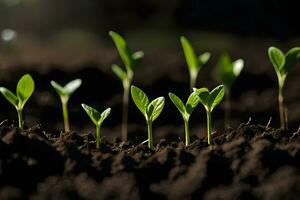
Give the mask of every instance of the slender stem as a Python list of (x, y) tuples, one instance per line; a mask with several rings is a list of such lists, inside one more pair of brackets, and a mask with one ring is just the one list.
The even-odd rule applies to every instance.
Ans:
[(286, 114), (284, 106), (284, 104), (283, 93), (282, 88), (284, 88), (279, 86), (278, 101), (279, 106), (280, 122), (280, 126), (282, 129), (286, 129)]
[(24, 125), (22, 113), (24, 111), (21, 109), (17, 109), (18, 116), (18, 120), (19, 128), (22, 129), (23, 129), (23, 123)]
[(100, 125), (96, 125), (96, 148), (99, 149), (100, 148), (101, 138)]
[(225, 93), (225, 116), (224, 123), (225, 127), (226, 127), (230, 126), (231, 110), (231, 93), (229, 88), (226, 88)]
[(213, 144), (212, 143), (212, 139), (211, 135), (212, 131), (211, 124), (211, 111), (207, 111), (207, 140), (209, 145)]
[(62, 103), (63, 114), (64, 126), (64, 130), (65, 132), (69, 132), (70, 130), (69, 120), (68, 109), (68, 99), (61, 99)]
[(190, 143), (190, 137), (189, 124), (188, 120), (186, 120), (184, 119), (185, 133), (185, 144), (187, 147)]
[(192, 92), (194, 87), (195, 87), (196, 83), (197, 75), (197, 73), (190, 73), (190, 92)]
[(122, 117), (121, 134), (121, 138), (124, 142), (125, 141), (127, 140), (128, 124), (128, 110), (129, 94), (129, 85), (131, 84), (128, 84), (128, 86), (124, 86), (123, 103), (123, 110)]
[(148, 120), (150, 121), (147, 121), (148, 136), (148, 147), (152, 149), (153, 147), (153, 141), (152, 126), (152, 121)]

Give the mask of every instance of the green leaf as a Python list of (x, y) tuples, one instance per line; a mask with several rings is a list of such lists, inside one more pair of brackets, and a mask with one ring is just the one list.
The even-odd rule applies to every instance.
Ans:
[(11, 91), (6, 88), (2, 87), (0, 87), (0, 91), (5, 98), (12, 104), (15, 106), (19, 105), (18, 104), (18, 99), (16, 95), (11, 92)]
[(140, 63), (142, 59), (144, 56), (144, 52), (142, 51), (138, 51), (132, 54), (132, 70), (134, 71)]
[(224, 96), (224, 87), (225, 86), (221, 85), (219, 86), (218, 86), (210, 92), (209, 105), (209, 106), (211, 109), (212, 110), (221, 102)]
[(283, 68), (281, 73), (282, 73), (286, 74), (289, 73), (293, 66), (294, 67), (298, 61), (300, 57), (300, 47), (296, 47), (291, 49), (285, 54), (285, 64)]
[(202, 66), (206, 64), (210, 58), (211, 56), (212, 55), (208, 52), (206, 52), (204, 53), (198, 57), (199, 61)]
[(199, 100), (205, 107), (208, 111), (209, 108), (208, 106), (209, 106), (210, 93), (208, 89), (206, 88), (201, 88), (199, 89), (194, 89), (194, 91), (198, 94)]
[(243, 59), (239, 59), (237, 60), (232, 63), (233, 69), (233, 74), (236, 76), (234, 77), (238, 77), (242, 70), (244, 66), (244, 61)]
[(179, 97), (172, 93), (169, 93), (169, 97), (173, 103), (182, 115), (185, 115), (186, 108), (185, 106)]
[(197, 57), (193, 48), (189, 41), (183, 35), (180, 40), (181, 40), (181, 42), (184, 53), (186, 60), (188, 66), (190, 71), (197, 71), (199, 70), (199, 66)]
[(141, 89), (137, 87), (132, 85), (131, 88), (131, 95), (133, 100), (135, 104), (138, 108), (143, 114), (145, 116), (147, 116), (147, 108), (149, 104), (149, 100), (147, 96)]
[(74, 91), (78, 89), (81, 85), (82, 81), (81, 79), (77, 79), (73, 80), (68, 83), (64, 86), (65, 91), (67, 92), (69, 96), (73, 93), (74, 93)]
[(192, 92), (189, 97), (186, 103), (186, 111), (190, 116), (193, 111), (196, 106), (197, 108), (197, 106), (200, 101), (198, 94), (196, 92)]
[(123, 80), (127, 79), (127, 73), (121, 68), (117, 65), (115, 64), (112, 65), (112, 70), (118, 77), (121, 81), (125, 81)]
[(105, 110), (101, 113), (99, 112), (94, 108), (85, 104), (81, 104), (83, 109), (84, 109), (92, 121), (95, 125), (101, 125), (103, 122), (109, 115), (111, 111), (111, 108), (109, 108)]
[(17, 85), (16, 93), (19, 100), (19, 102), (20, 106), (24, 106), (24, 105), (26, 102), (30, 97), (33, 94), (35, 85), (33, 80), (31, 76), (29, 74), (25, 74), (19, 81)]
[(115, 32), (111, 31), (110, 30), (109, 34), (112, 38), (115, 44), (121, 58), (127, 70), (133, 70), (132, 68), (131, 53), (130, 49), (129, 49), (125, 40), (122, 36)]
[(285, 61), (285, 56), (281, 50), (275, 47), (270, 47), (268, 51), (269, 58), (277, 73), (282, 75), (281, 72), (282, 68), (284, 67)]
[(164, 97), (159, 97), (155, 99), (147, 106), (147, 112), (146, 110), (148, 118), (149, 119), (153, 122), (161, 113), (163, 109), (165, 100), (164, 101)]
[(52, 86), (56, 91), (59, 95), (59, 96), (63, 97), (61, 96), (67, 96), (67, 95), (64, 88), (60, 85), (54, 81), (52, 79), (51, 84)]

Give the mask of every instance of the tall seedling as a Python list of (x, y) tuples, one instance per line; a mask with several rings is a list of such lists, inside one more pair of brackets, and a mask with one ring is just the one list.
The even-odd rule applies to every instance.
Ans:
[(34, 81), (30, 75), (29, 74), (25, 74), (18, 82), (16, 89), (16, 94), (15, 94), (8, 89), (4, 87), (0, 87), (0, 91), (5, 98), (13, 105), (14, 105), (17, 111), (18, 115), (18, 120), (19, 128), (23, 129), (24, 122), (23, 119), (23, 109), (25, 105), (25, 104), (31, 96), (33, 94), (35, 85), (34, 82)]
[(128, 112), (129, 92), (132, 81), (134, 74), (134, 70), (136, 69), (144, 55), (143, 51), (138, 51), (134, 53), (132, 53), (130, 49), (128, 47), (126, 42), (124, 38), (117, 33), (110, 30), (109, 34), (113, 40), (125, 67), (125, 70), (123, 69), (119, 66), (115, 64), (112, 65), (112, 69), (113, 71), (119, 78), (122, 82), (124, 92), (123, 93), (123, 109), (121, 131), (121, 137), (123, 141), (127, 140)]
[(188, 98), (187, 102), (184, 104), (180, 98), (174, 94), (173, 93), (169, 93), (169, 96), (171, 100), (178, 110), (182, 116), (184, 122), (185, 130), (185, 143), (187, 147), (190, 143), (190, 138), (189, 123), (189, 119), (195, 107), (197, 107), (198, 104), (200, 99), (199, 98), (197, 93), (196, 92), (192, 92)]
[(226, 54), (222, 54), (217, 64), (216, 72), (215, 74), (218, 80), (219, 81), (224, 85), (225, 91), (225, 118), (224, 123), (225, 121), (225, 126), (228, 126), (230, 122), (231, 102), (231, 88), (233, 84), (236, 79), (240, 74), (243, 69), (244, 65), (244, 61), (243, 59), (239, 59), (232, 62), (230, 57)]
[(282, 129), (286, 129), (287, 127), (287, 111), (284, 105), (283, 89), (287, 75), (296, 64), (298, 60), (300, 57), (300, 47), (296, 47), (291, 49), (287, 52), (285, 54), (279, 49), (275, 47), (269, 47), (268, 52), (269, 58), (274, 68), (277, 75), (278, 81), (279, 90), (278, 95), (279, 113), (280, 115), (280, 125)]
[(184, 53), (190, 76), (190, 92), (195, 87), (198, 74), (202, 67), (207, 63), (210, 58), (210, 53), (208, 52), (206, 52), (199, 56), (197, 56), (194, 49), (191, 44), (186, 37), (182, 36), (180, 39)]
[(164, 97), (159, 97), (150, 102), (146, 94), (139, 88), (135, 86), (131, 86), (131, 92), (132, 98), (135, 104), (144, 116), (146, 120), (148, 133), (148, 146), (149, 148), (153, 148), (153, 139), (152, 128), (152, 124), (154, 121), (161, 113), (163, 109), (164, 105), (165, 102)]
[(68, 102), (70, 97), (80, 86), (82, 82), (81, 79), (76, 79), (63, 86), (60, 85), (54, 81), (50, 81), (52, 86), (60, 97), (62, 105), (62, 109), (64, 124), (64, 130), (65, 132), (69, 132), (70, 130), (69, 120), (68, 107)]
[(194, 89), (195, 91), (198, 95), (200, 99), (201, 104), (203, 105), (206, 111), (207, 117), (207, 140), (209, 145), (213, 144), (212, 143), (212, 130), (211, 115), (213, 110), (222, 100), (224, 96), (224, 87), (225, 86), (221, 85), (217, 87), (210, 92), (207, 88)]

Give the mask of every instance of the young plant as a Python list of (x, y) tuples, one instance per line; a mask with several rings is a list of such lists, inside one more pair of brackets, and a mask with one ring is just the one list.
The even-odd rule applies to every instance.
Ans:
[(216, 72), (215, 74), (218, 80), (219, 81), (224, 85), (225, 91), (225, 126), (228, 126), (230, 121), (231, 100), (231, 88), (233, 84), (236, 79), (240, 74), (243, 69), (244, 65), (244, 61), (243, 59), (239, 59), (232, 62), (231, 59), (228, 54), (223, 54), (220, 58), (217, 64)]
[(209, 145), (213, 144), (212, 143), (212, 139), (211, 135), (212, 135), (211, 115), (211, 114), (213, 110), (222, 100), (224, 96), (224, 87), (225, 86), (221, 85), (212, 90), (211, 92), (206, 88), (194, 89), (197, 94), (198, 94), (200, 102), (204, 107), (206, 109), (207, 117), (207, 140)]
[(190, 88), (191, 92), (192, 90), (195, 86), (198, 74), (201, 68), (207, 63), (210, 58), (210, 53), (208, 52), (206, 52), (199, 56), (197, 56), (194, 49), (188, 39), (183, 36), (180, 38), (181, 42), (185, 57), (187, 63), (190, 76)]
[(132, 81), (134, 73), (134, 71), (138, 66), (140, 62), (144, 55), (143, 51), (138, 51), (134, 53), (132, 53), (130, 49), (128, 47), (126, 42), (124, 38), (117, 33), (110, 30), (109, 34), (113, 40), (125, 67), (125, 71), (119, 66), (115, 64), (112, 65), (112, 70), (118, 77), (122, 82), (123, 88), (123, 109), (122, 118), (121, 133), (121, 137), (123, 141), (127, 140), (127, 136), (128, 110), (129, 95), (129, 91)]
[(287, 52), (285, 54), (279, 49), (275, 47), (270, 47), (268, 51), (269, 58), (274, 68), (277, 75), (278, 81), (279, 90), (278, 95), (278, 102), (279, 106), (280, 122), (281, 128), (286, 129), (287, 127), (287, 115), (285, 105), (284, 107), (283, 89), (285, 82), (287, 76), (291, 69), (295, 66), (297, 62), (300, 57), (300, 47), (296, 47), (291, 49)]
[(101, 113), (99, 112), (95, 109), (85, 104), (82, 104), (82, 107), (88, 115), (94, 124), (95, 124), (96, 128), (96, 148), (98, 149), (100, 148), (101, 138), (101, 133), (100, 129), (103, 122), (110, 114), (111, 110), (111, 108), (108, 108)]
[(29, 74), (25, 74), (18, 82), (16, 89), (16, 95), (8, 89), (4, 87), (0, 87), (0, 91), (5, 98), (12, 104), (14, 105), (17, 111), (18, 115), (19, 128), (23, 129), (23, 125), (24, 125), (22, 112), (25, 105), (25, 104), (31, 96), (33, 94), (35, 85), (34, 82), (34, 81), (30, 75)]
[(185, 130), (185, 143), (187, 147), (190, 143), (190, 138), (189, 123), (189, 119), (195, 107), (198, 105), (199, 101), (198, 93), (194, 92), (192, 92), (188, 98), (187, 102), (184, 104), (179, 97), (172, 93), (169, 93), (169, 96), (171, 100), (181, 114), (184, 122)]
[(147, 96), (142, 90), (135, 86), (131, 86), (131, 92), (132, 98), (134, 102), (137, 107), (142, 113), (144, 116), (146, 120), (148, 132), (148, 146), (149, 148), (153, 148), (153, 139), (152, 128), (152, 124), (154, 121), (161, 113), (163, 109), (164, 105), (165, 102), (164, 97), (159, 97), (150, 102)]
[(64, 122), (64, 130), (65, 132), (69, 132), (70, 130), (69, 120), (68, 107), (68, 102), (70, 97), (80, 86), (82, 82), (81, 79), (76, 79), (68, 83), (64, 86), (59, 85), (59, 84), (52, 80), (51, 83), (52, 87), (56, 90), (57, 93), (60, 97), (62, 105), (63, 118)]

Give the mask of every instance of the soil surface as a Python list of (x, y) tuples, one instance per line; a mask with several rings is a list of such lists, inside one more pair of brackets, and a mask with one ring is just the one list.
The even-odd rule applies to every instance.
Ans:
[(204, 139), (193, 137), (191, 145), (185, 148), (183, 141), (170, 141), (161, 139), (154, 149), (150, 149), (144, 144), (140, 144), (136, 141), (122, 142), (117, 139), (113, 143), (105, 142), (101, 144), (100, 150), (96, 150), (93, 135), (89, 134), (78, 134), (74, 132), (55, 134), (46, 133), (39, 127), (35, 127), (22, 131), (7, 122), (2, 122), (0, 129), (0, 200), (17, 199), (28, 199), (32, 200), (45, 199), (75, 200), (80, 199), (120, 199), (124, 200), (147, 199), (232, 199), (263, 199), (267, 200), (298, 199), (300, 195), (300, 134), (248, 123), (243, 123), (236, 129), (228, 129), (224, 134), (214, 134), (213, 139), (214, 146), (209, 147)]

